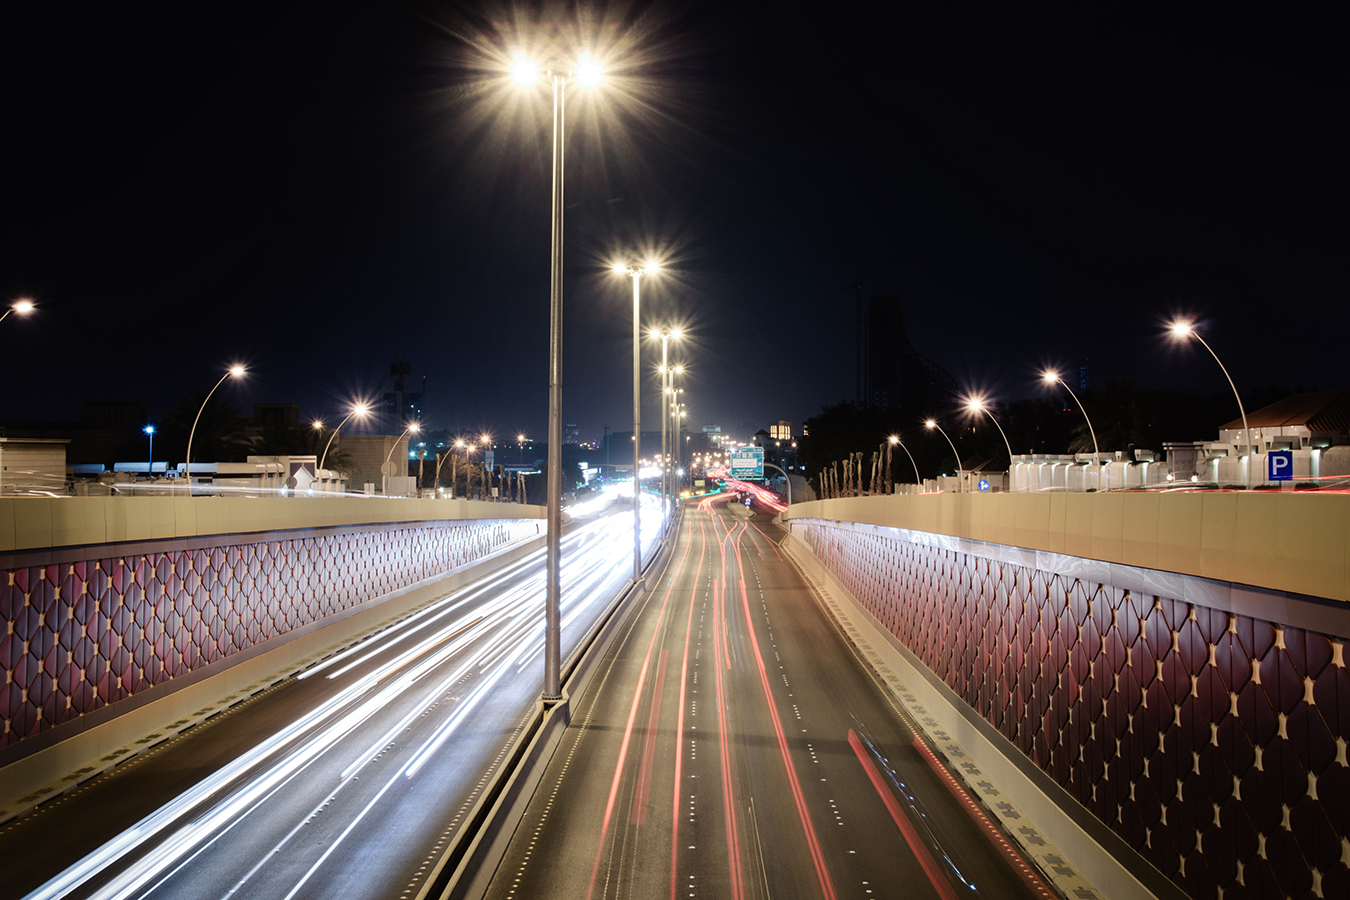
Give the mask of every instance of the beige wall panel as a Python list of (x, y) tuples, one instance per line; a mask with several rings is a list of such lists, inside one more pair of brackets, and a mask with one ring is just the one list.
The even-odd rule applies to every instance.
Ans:
[(320, 498), (166, 497), (0, 497), (0, 552), (121, 542), (373, 524), (463, 519), (544, 518), (543, 506), (456, 500), (408, 500), (330, 497)]
[(794, 504), (787, 518), (820, 518), (911, 529), (1181, 573), (1340, 600), (1350, 600), (1350, 494), (1318, 494), (1288, 491), (1234, 492), (1125, 492), (1093, 493), (903, 495)]

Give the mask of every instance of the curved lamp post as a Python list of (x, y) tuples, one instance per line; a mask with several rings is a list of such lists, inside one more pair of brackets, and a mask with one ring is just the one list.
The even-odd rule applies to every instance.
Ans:
[[(912, 455), (901, 441), (898, 435), (890, 435), (888, 439), (890, 444), (900, 446), (906, 453), (910, 459), (915, 471), (916, 479), (916, 484), (922, 491), (922, 480), (916, 463)], [(959, 468), (959, 457), (958, 459), (958, 470)]]
[(613, 270), (620, 274), (626, 274), (631, 278), (633, 291), (632, 344), (634, 459), (634, 555), (633, 584), (637, 585), (641, 578), (640, 495), (640, 448), (641, 442), (640, 429), (641, 425), (640, 400), (640, 278), (649, 271), (654, 272), (659, 268), (654, 262), (646, 265), (616, 265)]
[(353, 417), (364, 418), (370, 410), (365, 404), (357, 404), (352, 409), (347, 416), (342, 419), (334, 430), (328, 441), (320, 458), (318, 469), (323, 471), (326, 460), (326, 455), (342, 426)]
[(1099, 447), (1092, 424), (1084, 406), (1058, 372), (1054, 370), (1046, 370), (1042, 375), (1043, 382), (1048, 385), (1059, 384), (1067, 391), (1084, 416), (1087, 423), (1094, 447), (1094, 467), (1097, 471), (1098, 488), (1100, 488), (1101, 466)]
[(245, 367), (236, 363), (230, 367), (217, 383), (213, 387), (206, 397), (198, 411), (189, 434), (184, 466), (185, 478), (187, 482), (189, 496), (191, 496), (192, 486), (190, 475), (191, 448), (196, 426), (205, 407), (214, 393), (230, 377), (240, 378), (245, 374)]
[[(409, 434), (417, 434), (420, 430), (420, 425), (417, 421), (409, 424), (405, 430), (397, 437), (391, 446), (382, 467), (382, 474), (392, 458), (392, 454), (397, 447), (399, 441), (405, 436)], [(407, 466), (405, 465), (405, 473)]]
[[(564, 120), (565, 87), (573, 77), (583, 86), (596, 86), (603, 80), (603, 70), (593, 61), (583, 61), (576, 66), (553, 64), (545, 70), (552, 89), (553, 126), (552, 131), (551, 275), (550, 302), (548, 457), (547, 461), (546, 614), (544, 701), (553, 702), (561, 699), (560, 600), (562, 459), (561, 384), (563, 308)], [(512, 77), (521, 88), (538, 85), (541, 73), (538, 66), (529, 60), (517, 59), (512, 68)]]
[(1059, 384), (1064, 387), (1083, 414), (1089, 428), (1094, 447), (1094, 465), (1100, 465), (1100, 455), (1098, 443), (1095, 435), (1095, 431), (1083, 405), (1066, 382), (1062, 378), (1058, 372), (1053, 370), (1048, 370), (1043, 373), (1042, 378), (1047, 385)]
[(1243, 422), (1243, 426), (1246, 440), (1247, 462), (1244, 467), (1246, 487), (1250, 490), (1251, 484), (1251, 467), (1250, 456), (1254, 454), (1251, 432), (1240, 396), (1230, 375), (1217, 355), (1190, 322), (1176, 321), (1169, 327), (1175, 338), (1182, 339), (1193, 337), (1200, 342), (1216, 361), (1234, 393)]
[(953, 443), (935, 419), (929, 419), (924, 422), (926, 428), (931, 430), (936, 429), (946, 440), (953, 452), (957, 462), (957, 474), (959, 477), (960, 471), (961, 461), (958, 453)]
[(1001, 427), (989, 406), (982, 398), (975, 397), (969, 399), (967, 403), (967, 409), (973, 412), (982, 412), (986, 413), (996, 426), (1004, 440), (1009, 456), (1010, 471), (1009, 473), (1011, 482), (1011, 477), (1012, 453), (1010, 444), (1005, 433)]
[(24, 298), (15, 301), (0, 317), (0, 323), (12, 313), (16, 313), (21, 316), (28, 316), (35, 308), (35, 304), (29, 299)]

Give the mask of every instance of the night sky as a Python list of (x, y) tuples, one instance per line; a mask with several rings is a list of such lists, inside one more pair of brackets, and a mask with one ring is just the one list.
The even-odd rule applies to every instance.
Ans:
[(716, 423), (742, 436), (779, 419), (801, 421), (854, 393), (853, 285), (903, 298), (912, 344), (971, 388), (1000, 401), (1035, 395), (1038, 369), (1091, 357), (1094, 381), (1130, 378), (1147, 387), (1226, 391), (1222, 374), (1200, 347), (1177, 349), (1162, 334), (1174, 314), (1195, 315), (1239, 386), (1346, 387), (1348, 182), (1346, 19), (1312, 9), (1211, 7), (1195, 19), (1115, 7), (1029, 15), (963, 4), (944, 14), (821, 3), (488, 7), (448, 4), (84, 5), (25, 3), (0, 11), (0, 109), (4, 165), (0, 188), (0, 301), (32, 296), (40, 313), (0, 324), (0, 419), (75, 419), (82, 400), (143, 400), (156, 419), (241, 359), (252, 370), (246, 385), (222, 388), (229, 403), (299, 402), (303, 416), (334, 418), (351, 397), (383, 394), (396, 353), (414, 365), (410, 388), (426, 376), (428, 426), (545, 436), (550, 173), (548, 90), (521, 93), (501, 67), (513, 48), (594, 48), (612, 78), (599, 92), (575, 95), (568, 109), (564, 417), (588, 439), (631, 427), (630, 286), (607, 268), (617, 257), (657, 254), (667, 269), (644, 283), (644, 328), (672, 321), (685, 327), (691, 425)]

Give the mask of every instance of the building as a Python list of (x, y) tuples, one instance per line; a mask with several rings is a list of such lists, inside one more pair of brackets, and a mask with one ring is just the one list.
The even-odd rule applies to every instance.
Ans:
[(0, 437), (0, 494), (49, 493), (66, 494), (66, 453), (68, 440), (60, 439)]
[[(941, 367), (916, 351), (906, 335), (902, 305), (898, 296), (872, 296), (859, 326), (859, 405), (878, 409), (897, 410), (916, 417), (928, 411), (951, 406), (958, 391), (955, 379)], [(858, 313), (862, 317), (863, 306), (859, 300)]]
[(1201, 483), (1246, 484), (1249, 472), (1251, 484), (1266, 483), (1268, 455), (1271, 451), (1289, 450), (1293, 453), (1293, 478), (1297, 480), (1315, 480), (1350, 475), (1350, 389), (1294, 394), (1249, 413), (1246, 418), (1246, 427), (1251, 429), (1250, 445), (1241, 416), (1220, 426), (1217, 441), (1163, 445), (1176, 470), (1176, 478)]

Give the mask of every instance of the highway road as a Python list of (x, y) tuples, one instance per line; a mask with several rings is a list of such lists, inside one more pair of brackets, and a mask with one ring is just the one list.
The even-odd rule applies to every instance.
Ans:
[(596, 674), (592, 690), (578, 702), (571, 723), (488, 891), (493, 900), (528, 898), (730, 898), (736, 900), (779, 898), (1047, 898), (1054, 896), (947, 772), (819, 605), (800, 573), (776, 546), (783, 533), (762, 513), (749, 519), (730, 511), (725, 496), (687, 508), (669, 567)]
[[(543, 677), (543, 551), (459, 590), (357, 643), (0, 828), (0, 897), (195, 898), (412, 897), (534, 708)], [(580, 517), (563, 533), (563, 651), (566, 656), (631, 577), (632, 507), (619, 505)], [(654, 538), (658, 525), (655, 502), (642, 530)]]

